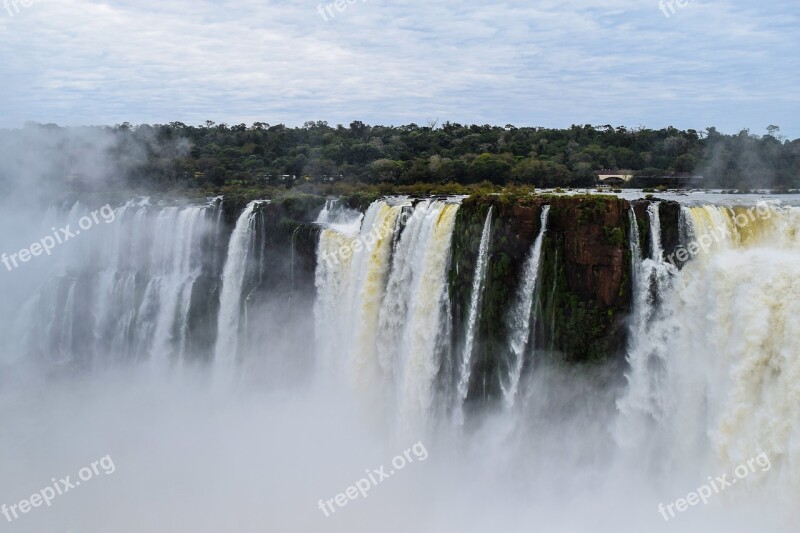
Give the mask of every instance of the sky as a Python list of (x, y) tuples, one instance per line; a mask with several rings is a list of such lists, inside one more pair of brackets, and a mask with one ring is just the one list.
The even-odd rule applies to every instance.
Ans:
[(341, 0), (338, 5), (318, 0), (265, 1), (153, 0), (0, 0), (0, 128), (16, 128), (28, 121), (66, 125), (181, 122), (198, 125), (208, 120), (230, 124), (261, 122), (297, 126), (312, 120), (346, 125), (356, 119), (371, 124), (426, 124), (430, 121), (525, 126), (564, 127), (579, 124), (706, 129), (709, 125), (729, 134), (747, 128), (759, 135), (774, 123), (788, 139), (800, 138), (800, 0), (609, 0), (532, 0), (499, 2), (416, 0)]

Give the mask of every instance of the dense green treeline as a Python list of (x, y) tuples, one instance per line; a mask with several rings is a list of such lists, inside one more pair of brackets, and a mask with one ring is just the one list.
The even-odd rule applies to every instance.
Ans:
[(356, 120), (348, 126), (330, 126), (325, 122), (309, 122), (298, 128), (263, 123), (228, 125), (208, 122), (203, 126), (191, 126), (177, 122), (161, 125), (119, 125), (111, 129), (122, 138), (116, 150), (134, 149), (146, 153), (145, 162), (127, 171), (134, 185), (176, 188), (206, 188), (227, 185), (296, 185), (305, 181), (339, 180), (374, 184), (449, 183), (468, 184), (488, 181), (497, 184), (515, 183), (539, 186), (593, 186), (599, 169), (627, 169), (640, 176), (704, 175), (706, 187), (740, 188), (747, 187), (800, 187), (800, 140), (784, 140), (777, 126), (770, 126), (763, 137), (745, 130), (735, 135), (724, 135), (711, 128), (702, 132), (669, 128), (659, 130), (587, 125), (562, 129), (504, 126), (445, 124), (440, 125), (370, 126)]

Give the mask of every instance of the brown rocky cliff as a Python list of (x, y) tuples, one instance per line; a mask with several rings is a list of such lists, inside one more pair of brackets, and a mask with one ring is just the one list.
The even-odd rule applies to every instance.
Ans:
[[(460, 274), (451, 276), (451, 293), (455, 309), (466, 309), (479, 234), (489, 206), (494, 206), (493, 238), (488, 268), (486, 292), (480, 319), (480, 343), (477, 372), (485, 378), (475, 385), (496, 383), (502, 373), (502, 360), (507, 349), (509, 309), (517, 294), (523, 266), (540, 231), (542, 210), (545, 205), (551, 206), (541, 261), (534, 338), (537, 350), (552, 357), (571, 362), (599, 361), (622, 355), (626, 337), (625, 318), (630, 308), (630, 270), (627, 235), (629, 203), (614, 196), (568, 196), (527, 195), (471, 197), (464, 202), (454, 238), (454, 261)], [(478, 395), (491, 396), (494, 392), (482, 389), (473, 391)], [(463, 312), (455, 315), (457, 336)]]
[(609, 199), (600, 201), (594, 199), (578, 200), (564, 198), (553, 201), (550, 219), (550, 231), (563, 236), (567, 276), (570, 288), (586, 300), (594, 300), (606, 307), (617, 306), (625, 307), (626, 302), (622, 301), (620, 295), (625, 271), (629, 268), (625, 254), (625, 235), (627, 203), (622, 200)]

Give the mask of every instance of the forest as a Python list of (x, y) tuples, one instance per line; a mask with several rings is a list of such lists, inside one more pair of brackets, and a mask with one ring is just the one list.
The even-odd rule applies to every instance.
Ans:
[[(517, 184), (539, 187), (586, 187), (595, 185), (598, 172), (604, 169), (625, 170), (639, 178), (703, 176), (702, 188), (771, 188), (780, 190), (800, 186), (800, 140), (785, 139), (778, 126), (770, 125), (762, 136), (746, 130), (730, 136), (710, 127), (703, 131), (669, 128), (659, 129), (574, 125), (566, 129), (461, 124), (431, 121), (425, 125), (371, 126), (357, 120), (348, 125), (331, 126), (325, 121), (307, 122), (301, 127), (261, 123), (230, 125), (207, 121), (198, 127), (180, 123), (132, 125), (128, 123), (98, 128), (115, 136), (117, 141), (107, 148), (111, 157), (123, 158), (133, 153), (142, 154), (135, 164), (126, 165), (120, 178), (136, 188), (163, 189), (212, 189), (227, 186), (276, 186), (290, 188), (309, 182), (337, 182), (404, 186), (417, 183), (466, 185), (488, 182), (495, 185)], [(63, 165), (63, 178), (81, 182), (81, 166), (74, 160)], [(30, 124), (25, 127), (47, 131), (66, 129), (55, 125)], [(628, 185), (638, 186), (636, 178)]]

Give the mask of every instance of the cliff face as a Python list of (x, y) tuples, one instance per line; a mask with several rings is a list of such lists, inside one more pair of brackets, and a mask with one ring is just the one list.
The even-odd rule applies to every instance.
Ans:
[[(517, 296), (525, 263), (540, 231), (543, 206), (550, 205), (534, 303), (530, 340), (535, 356), (526, 358), (526, 365), (548, 362), (559, 364), (587, 364), (623, 360), (627, 338), (627, 323), (632, 301), (629, 218), (634, 211), (645, 255), (649, 241), (648, 199), (631, 203), (613, 196), (574, 196), (488, 195), (465, 198), (458, 213), (453, 241), (448, 287), (452, 316), (452, 335), (442, 357), (461, 357), (480, 239), (488, 212), (492, 209), (492, 231), (483, 299), (475, 336), (474, 367), (469, 392), (470, 399), (493, 398), (500, 393), (502, 379), (511, 363), (509, 340), (509, 311)], [(256, 290), (260, 303), (280, 310), (275, 328), (301, 324), (311, 328), (309, 301), (313, 303), (318, 229), (313, 223), (325, 200), (317, 196), (276, 201), (258, 207), (261, 225), (258, 229), (261, 277)], [(662, 201), (659, 206), (663, 247), (668, 254), (679, 245), (680, 205)], [(350, 199), (345, 202), (351, 207), (364, 209), (369, 205), (367, 199)], [(235, 220), (232, 211), (225, 219)]]
[(475, 378), (470, 391), (472, 396), (491, 397), (497, 394), (501, 371), (508, 362), (509, 309), (518, 291), (522, 269), (540, 229), (542, 208), (546, 203), (551, 206), (543, 248), (535, 308), (535, 325), (532, 336), (537, 355), (564, 362), (581, 363), (605, 360), (622, 354), (626, 336), (625, 317), (630, 308), (630, 264), (627, 239), (628, 203), (615, 197), (542, 197), (509, 197), (488, 196), (467, 198), (460, 209), (454, 240), (450, 290), (454, 312), (454, 343), (463, 337), (463, 326), (468, 307), (480, 236), (488, 208), (493, 205), (493, 233), (485, 292), (474, 357), (476, 362)]
[(552, 233), (563, 240), (567, 278), (569, 286), (585, 301), (593, 300), (603, 307), (624, 306), (628, 287), (623, 287), (628, 267), (625, 260), (627, 211), (625, 201), (617, 199), (598, 199), (571, 201), (564, 199), (559, 199), (553, 203), (551, 214)]
[[(301, 294), (306, 297), (313, 297), (317, 245), (319, 228), (311, 222), (317, 218), (325, 203), (325, 198), (311, 195), (303, 195), (295, 197), (287, 197), (259, 204), (255, 210), (255, 234), (252, 249), (253, 256), (258, 258), (258, 289), (263, 288), (288, 300), (294, 295)], [(240, 199), (225, 200), (222, 205), (224, 222), (226, 227), (224, 234), (230, 236), (238, 218), (249, 201)], [(227, 241), (223, 241), (221, 254), (225, 257), (227, 246)]]
[(544, 251), (541, 279), (543, 290), (539, 299), (544, 311), (536, 347), (568, 362), (584, 362), (601, 361), (621, 354), (625, 341), (625, 318), (631, 304), (630, 263), (627, 235), (628, 203), (615, 197), (568, 198), (560, 197), (552, 202), (550, 217), (551, 227)]
[[(293, 359), (297, 366), (291, 368), (298, 371), (313, 360), (313, 342), (309, 342), (309, 334), (314, 328), (313, 313), (315, 269), (319, 227), (309, 221), (315, 221), (325, 202), (325, 198), (314, 196), (299, 196), (277, 199), (271, 202), (258, 204), (253, 214), (251, 241), (248, 245), (248, 265), (243, 284), (243, 305), (254, 316), (270, 316), (271, 320), (245, 325), (241, 334), (247, 338), (246, 345), (262, 347), (264, 359), (268, 359), (272, 350), (280, 351), (281, 347), (275, 345), (275, 339), (282, 339), (292, 347)], [(223, 201), (223, 212), (226, 228), (225, 234), (229, 236), (247, 201)]]
[(681, 245), (680, 225), (681, 207), (677, 202), (661, 200), (654, 198), (650, 200), (635, 200), (630, 204), (636, 217), (640, 235), (640, 248), (645, 256), (652, 257), (650, 221), (648, 209), (652, 203), (658, 203), (659, 217), (661, 229), (661, 236), (660, 243), (666, 257), (671, 257), (677, 267), (682, 267), (684, 263), (677, 260), (674, 253)]

